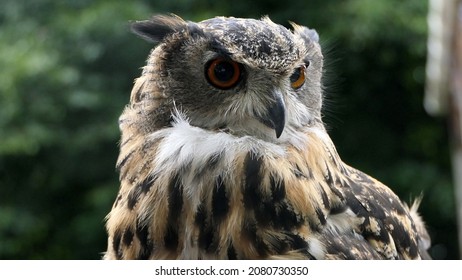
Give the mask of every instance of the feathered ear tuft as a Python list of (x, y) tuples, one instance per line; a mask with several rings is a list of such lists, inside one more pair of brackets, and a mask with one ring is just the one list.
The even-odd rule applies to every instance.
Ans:
[(178, 16), (172, 14), (170, 15), (158, 15), (154, 16), (149, 20), (141, 21), (137, 21), (131, 24), (131, 28), (132, 32), (146, 40), (150, 42), (157, 43), (161, 42), (165, 37), (173, 33), (183, 32), (188, 27), (188, 23)]
[(304, 39), (306, 43), (310, 42), (314, 42), (319, 43), (319, 36), (315, 29), (310, 29), (304, 26), (302, 26), (292, 22), (290, 22), (290, 23), (294, 29), (294, 34), (297, 34)]

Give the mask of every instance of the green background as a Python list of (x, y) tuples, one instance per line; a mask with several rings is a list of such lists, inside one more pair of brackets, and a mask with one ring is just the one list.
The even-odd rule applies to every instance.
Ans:
[(433, 241), (430, 253), (435, 259), (459, 259), (454, 196), (449, 152), (447, 119), (428, 117), (423, 108), (427, 34), (427, 0), (311, 0), (229, 1), (185, 0), (179, 1), (55, 0), (2, 0), (0, 11), (0, 259), (99, 259), (106, 246), (104, 221), (118, 190), (118, 175), (115, 170), (119, 135), (117, 119), (128, 100), (134, 77), (138, 76), (151, 46), (129, 32), (128, 21), (148, 18), (153, 14), (171, 12), (190, 20), (196, 21), (219, 15), (258, 18), (267, 14), (275, 22), (288, 26), (288, 20), (316, 29), (320, 35), (326, 58), (325, 101), (324, 120), (343, 160), (389, 185), (404, 201), (410, 202), (423, 192), (424, 196), (421, 209)]

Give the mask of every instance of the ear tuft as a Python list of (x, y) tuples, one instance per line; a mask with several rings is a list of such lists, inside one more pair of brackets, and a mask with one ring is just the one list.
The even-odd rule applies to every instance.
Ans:
[(178, 16), (172, 14), (170, 15), (154, 15), (151, 19), (143, 21), (137, 21), (131, 24), (131, 31), (137, 35), (150, 42), (157, 43), (161, 42), (165, 37), (171, 34), (181, 32), (188, 28), (187, 22)]
[(319, 43), (319, 36), (315, 29), (310, 29), (304, 26), (302, 26), (292, 22), (290, 22), (290, 23), (294, 29), (294, 34), (296, 34), (303, 38), (307, 43), (310, 42), (314, 42)]

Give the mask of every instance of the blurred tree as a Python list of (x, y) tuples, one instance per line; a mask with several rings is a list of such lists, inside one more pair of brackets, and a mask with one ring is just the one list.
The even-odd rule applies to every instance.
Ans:
[(128, 20), (147, 16), (144, 3), (125, 5), (117, 1), (21, 1), (3, 1), (0, 16), (2, 31), (0, 35), (1, 41), (8, 43), (0, 45), (0, 104), (0, 223), (0, 258), (44, 258), (48, 259), (75, 258), (100, 258), (99, 253), (105, 249), (104, 217), (110, 207), (117, 188), (117, 176), (113, 169), (116, 158), (118, 133), (117, 118), (128, 99), (128, 92), (148, 49), (140, 44), (132, 44), (127, 25)]
[(244, 17), (259, 17), (267, 14), (276, 22), (287, 25), (288, 19), (317, 29), (326, 47), (326, 101), (325, 120), (341, 155), (346, 162), (367, 172), (390, 186), (407, 202), (424, 192), (421, 211), (427, 222), (434, 242), (431, 252), (434, 258), (457, 258), (455, 215), (446, 128), (444, 119), (432, 119), (425, 114), (422, 106), (426, 44), (427, 1), (312, 0), (308, 1), (285, 0), (225, 1), (196, 0), (160, 1), (72, 0), (63, 1), (41, 0), (33, 1), (4, 0), (0, 12), (0, 70), (0, 228), (0, 259), (97, 259), (106, 246), (104, 219), (116, 195), (118, 184), (114, 167), (118, 151), (117, 142), (119, 137), (117, 119), (128, 100), (133, 79), (138, 76), (151, 46), (129, 33), (127, 22), (147, 18), (153, 13), (173, 12), (189, 20), (200, 20), (217, 15)]

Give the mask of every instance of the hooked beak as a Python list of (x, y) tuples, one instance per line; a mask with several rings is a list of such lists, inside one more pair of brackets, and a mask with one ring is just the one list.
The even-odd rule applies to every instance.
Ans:
[(273, 99), (267, 109), (266, 115), (259, 118), (260, 122), (269, 127), (275, 130), (276, 136), (278, 138), (280, 137), (284, 129), (285, 125), (285, 105), (283, 100), (282, 95), (278, 90), (273, 93)]

